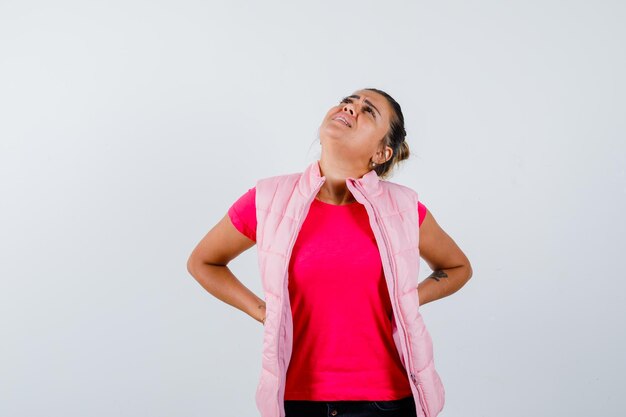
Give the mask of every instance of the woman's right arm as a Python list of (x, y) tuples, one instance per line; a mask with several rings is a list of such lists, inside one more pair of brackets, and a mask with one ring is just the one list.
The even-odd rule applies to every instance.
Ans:
[(239, 232), (231, 222), (230, 218), (227, 213), (204, 237), (195, 248), (188, 259), (187, 268), (190, 273), (206, 291), (222, 301), (242, 311), (263, 324), (265, 319), (265, 301), (257, 296), (237, 279), (227, 266), (230, 261), (246, 250), (254, 246), (255, 242)]

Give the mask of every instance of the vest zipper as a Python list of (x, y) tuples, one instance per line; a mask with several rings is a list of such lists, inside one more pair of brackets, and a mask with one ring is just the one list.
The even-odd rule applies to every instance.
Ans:
[(405, 324), (400, 312), (397, 294), (397, 275), (395, 269), (395, 262), (391, 256), (389, 242), (387, 235), (379, 220), (379, 214), (367, 197), (362, 187), (357, 182), (353, 181), (353, 182), (362, 194), (374, 212), (377, 226), (385, 242), (385, 247), (390, 266), (392, 269), (393, 277), (395, 277), (394, 281), (394, 302), (396, 306), (396, 310), (398, 313), (398, 319), (402, 327), (406, 346), (407, 347), (408, 365), (409, 366), (408, 373), (412, 382), (419, 391), (416, 377), (414, 372), (414, 368), (412, 360), (412, 352)]
[(417, 387), (419, 394), (419, 399), (420, 405), (422, 408), (426, 417), (430, 417), (430, 413), (426, 404), (425, 403), (423, 390), (421, 385), (418, 385)]
[[(289, 253), (286, 259), (287, 264), (286, 271), (283, 281), (283, 293), (281, 297), (282, 304), (281, 307), (281, 313), (279, 317), (278, 326), (279, 332), (284, 331), (282, 328), (282, 320), (285, 301), (285, 296), (289, 297), (288, 290), (286, 294), (285, 293), (285, 288), (288, 288), (289, 261), (293, 247), (306, 216), (303, 211), (300, 220), (293, 235), (288, 248), (289, 249)], [(281, 342), (281, 338), (279, 334), (277, 345), (277, 348), (279, 364), (279, 374), (282, 379), (283, 373), (286, 379), (286, 369), (283, 372), (282, 368), (286, 368), (287, 363), (284, 363), (284, 351), (282, 359), (280, 356), (281, 352), (280, 348)], [(317, 192), (325, 180), (321, 180), (318, 184), (315, 191), (305, 207), (308, 211), (313, 200), (317, 194)], [(281, 402), (280, 394), (280, 390), (279, 388), (278, 397), (279, 411)], [(286, 380), (283, 380), (280, 385), (286, 384)], [(291, 314), (290, 310), (287, 314)], [(281, 367), (281, 359), (283, 363)]]

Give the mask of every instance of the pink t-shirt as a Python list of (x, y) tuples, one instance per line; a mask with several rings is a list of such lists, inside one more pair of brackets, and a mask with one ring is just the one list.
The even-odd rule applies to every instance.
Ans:
[[(394, 400), (412, 395), (407, 376), (392, 338), (392, 307), (384, 276), (380, 255), (364, 205), (357, 202), (345, 205), (334, 205), (314, 199), (294, 245), (289, 266), (289, 291), (294, 327), (292, 355), (287, 372), (285, 400), (335, 401), (362, 400), (377, 401)], [(255, 186), (240, 197), (227, 211), (237, 230), (256, 242)], [(421, 225), (427, 209), (418, 201), (419, 224)]]

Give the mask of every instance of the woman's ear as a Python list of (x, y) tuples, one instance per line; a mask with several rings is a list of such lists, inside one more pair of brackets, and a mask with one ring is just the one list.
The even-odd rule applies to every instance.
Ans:
[(376, 153), (376, 157), (377, 158), (373, 159), (378, 165), (380, 165), (388, 161), (393, 155), (393, 151), (391, 147), (387, 146), (386, 146), (384, 151), (380, 151)]
[(385, 162), (386, 162), (392, 158), (393, 154), (393, 149), (391, 147), (387, 146), (386, 149), (386, 155)]

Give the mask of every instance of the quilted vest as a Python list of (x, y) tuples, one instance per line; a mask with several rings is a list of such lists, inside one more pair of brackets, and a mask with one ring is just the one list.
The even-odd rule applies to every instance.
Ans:
[[(420, 262), (419, 251), (419, 222), (417, 206), (418, 194), (408, 187), (381, 179), (373, 169), (360, 178), (346, 178), (346, 185), (356, 200), (365, 207), (380, 253), (385, 278), (393, 309), (392, 336), (411, 387), (418, 417), (436, 417), (443, 408), (445, 395), (443, 384), (435, 368), (431, 336), (427, 330), (420, 312), (417, 288)], [(292, 354), (293, 334), (293, 321), (288, 290), (288, 269), (291, 253), (300, 229), (314, 200), (326, 178), (321, 175), (317, 159), (301, 173), (288, 174), (260, 179), (256, 185), (257, 245), (259, 267), (266, 305), (266, 317), (263, 336), (261, 372), (255, 396), (257, 407), (262, 417), (285, 417), (284, 402), (287, 369)]]

